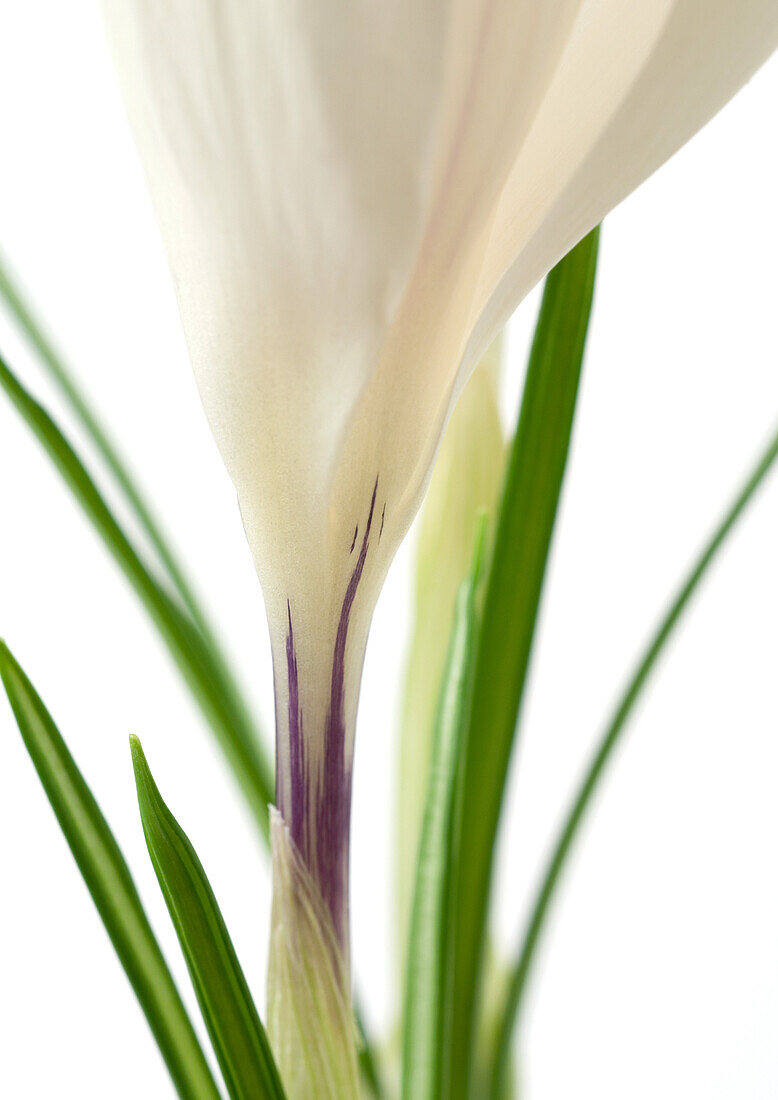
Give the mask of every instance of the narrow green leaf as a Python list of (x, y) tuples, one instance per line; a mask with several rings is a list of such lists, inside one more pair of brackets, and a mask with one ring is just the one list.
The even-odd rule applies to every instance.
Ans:
[(139, 486), (120, 451), (49, 337), (0, 256), (0, 298), (4, 299), (10, 312), (38, 355), (39, 360), (55, 383), (99, 455), (151, 544), (163, 569), (199, 631), (225, 693), (229, 698), (241, 725), (256, 735), (256, 728), (245, 700), (212, 626), (179, 559), (152, 508)]
[(363, 1087), (374, 1100), (382, 1100), (385, 1095), (385, 1090), (373, 1046), (359, 1003), (357, 1001), (354, 1006), (354, 1012), (359, 1044), (357, 1054), (359, 1071)]
[(457, 860), (453, 850), (454, 818), (459, 784), (461, 741), (464, 725), (462, 719), (470, 682), (476, 622), (475, 597), (486, 526), (483, 519), (479, 525), (475, 563), (457, 595), (448, 655), (443, 676), (428, 776), (427, 792), (419, 845), (408, 945), (405, 996), (402, 1083), (402, 1100), (437, 1100), (446, 1094), (444, 1075), (448, 1068), (445, 1057), (450, 1035), (451, 970), (449, 966), (452, 924), (451, 899)]
[(148, 537), (169, 577), (193, 619), (210, 642), (214, 636), (189, 582), (148, 502), (136, 482), (117, 446), (111, 438), (66, 365), (63, 358), (49, 338), (10, 273), (8, 267), (0, 255), (0, 296), (5, 302), (12, 316), (36, 352), (41, 363), (57, 386), (99, 454)]
[(470, 1091), (494, 847), (503, 795), (532, 644), (541, 590), (566, 462), (593, 293), (599, 234), (595, 229), (548, 275), (527, 371), (519, 420), (509, 459), (477, 641), (473, 682), (462, 743), (463, 761), (462, 794), (454, 846), (459, 866), (454, 909), (456, 914), (453, 959), (453, 1021), (448, 1053), (447, 1095), (454, 1100), (462, 1100)]
[(280, 1100), (284, 1094), (269, 1044), (217, 903), (201, 864), (191, 844), (160, 796), (137, 738), (131, 738), (132, 756), (141, 817), (149, 852), (183, 952), (209, 1034), (230, 1095), (235, 1100)]
[(124, 858), (98, 806), (41, 699), (5, 644), (0, 640), (0, 675), (27, 749), (65, 837), (147, 1019), (180, 1097), (184, 1100), (219, 1100), (219, 1094), (204, 1056), (142, 906)]
[(493, 1069), (490, 1095), (493, 1100), (499, 1100), (509, 1065), (511, 1041), (539, 940), (552, 899), (578, 831), (634, 707), (673, 631), (722, 546), (778, 457), (778, 432), (772, 438), (679, 589), (638, 664), (594, 753), (562, 827), (540, 884), (523, 937), (521, 950), (507, 991)]
[(272, 774), (253, 730), (247, 727), (211, 658), (210, 651), (199, 630), (185, 612), (153, 576), (107, 506), (90, 475), (71, 445), (46, 411), (23, 387), (0, 356), (0, 383), (43, 446), (148, 611), (222, 747), (240, 783), (264, 835), (268, 835), (267, 807), (272, 798), (273, 783)]

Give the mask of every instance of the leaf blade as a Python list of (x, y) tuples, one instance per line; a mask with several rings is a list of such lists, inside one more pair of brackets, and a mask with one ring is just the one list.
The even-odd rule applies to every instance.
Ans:
[(454, 1100), (465, 1100), (471, 1087), (473, 1056), (494, 846), (506, 779), (533, 640), (543, 581), (566, 463), (593, 294), (600, 231), (595, 229), (559, 263), (547, 278), (527, 372), (519, 419), (510, 455), (487, 581), (465, 734), (462, 791), (456, 847), (460, 872), (455, 903), (456, 915), (453, 958), (454, 1008), (450, 1048), (449, 1095)]
[(678, 590), (637, 665), (594, 752), (558, 836), (535, 898), (506, 996), (493, 1068), (490, 1095), (493, 1100), (499, 1100), (508, 1069), (512, 1034), (517, 1022), (531, 967), (549, 908), (578, 831), (634, 707), (645, 686), (664, 647), (710, 567), (748, 505), (778, 458), (778, 432), (771, 439)]
[(118, 956), (134, 990), (182, 1100), (219, 1100), (218, 1090), (141, 903), (126, 862), (96, 802), (41, 699), (6, 645), (0, 640), (0, 674), (23, 739), (65, 837)]
[(11, 315), (37, 354), (39, 361), (56, 384), (80, 424), (98, 452), (155, 550), (161, 563), (193, 619), (210, 641), (213, 634), (189, 582), (148, 502), (142, 493), (119, 450), (66, 365), (63, 358), (47, 335), (21, 290), (12, 277), (8, 266), (0, 255), (0, 296), (5, 302)]
[(369, 1095), (376, 1100), (382, 1100), (385, 1094), (385, 1090), (374, 1047), (359, 1002), (355, 1001), (353, 1007), (358, 1039), (357, 1057), (360, 1076), (363, 1086)]
[(406, 965), (402, 1083), (402, 1100), (436, 1100), (445, 1094), (446, 1050), (450, 1027), (450, 904), (457, 856), (452, 846), (460, 767), (462, 717), (470, 682), (476, 621), (476, 594), (486, 525), (483, 519), (479, 525), (475, 558), (468, 576), (462, 583), (456, 599), (447, 660), (442, 679), (419, 846)]
[(284, 1093), (270, 1047), (216, 900), (201, 864), (190, 842), (159, 794), (138, 739), (131, 738), (132, 756), (141, 818), (150, 856), (185, 958), (206, 1025), (230, 1095), (235, 1100), (283, 1100)]
[(86, 468), (65, 436), (45, 409), (25, 389), (0, 355), (0, 384), (35, 434), (130, 583), (157, 627), (172, 657), (182, 673), (230, 763), (264, 835), (268, 836), (267, 807), (272, 800), (273, 780), (271, 771), (253, 731), (247, 727), (224, 687), (204, 641), (196, 626), (154, 577), (108, 507)]

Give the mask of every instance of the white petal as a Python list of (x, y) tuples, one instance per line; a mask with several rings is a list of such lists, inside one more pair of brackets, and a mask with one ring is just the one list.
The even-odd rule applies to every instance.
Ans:
[(387, 500), (386, 545), (395, 547), (415, 513), (451, 403), (452, 389), (470, 332), (473, 304), (499, 195), (554, 77), (584, 0), (451, 0), (441, 114), (429, 213), (416, 261), (374, 373), (355, 410), (344, 442), (332, 492), (332, 512), (342, 511), (361, 474), (360, 497), (370, 493), (371, 479), (378, 471)]
[[(535, 86), (529, 118), (518, 96), (516, 110), (524, 123), (506, 131), (518, 144), (508, 148), (514, 159), (501, 196), (495, 204), (485, 237), (476, 237), (484, 222), (470, 226), (471, 244), (467, 262), (435, 270), (431, 289), (422, 279), (411, 295), (411, 317), (397, 322), (389, 340), (395, 343), (384, 355), (384, 387), (379, 376), (367, 397), (375, 407), (362, 415), (365, 427), (381, 420), (377, 407), (391, 410), (383, 419), (386, 429), (374, 450), (388, 458), (393, 434), (403, 455), (395, 461), (405, 480), (405, 496), (397, 503), (400, 514), (413, 513), (451, 404), (471, 368), (527, 292), (593, 226), (709, 120), (768, 57), (778, 42), (778, 4), (771, 0), (585, 0), (559, 59), (553, 35), (545, 40), (546, 82)], [(506, 25), (503, 38), (514, 48)], [(463, 317), (466, 340), (460, 343)]]
[(512, 313), (519, 301), (574, 244), (702, 127), (741, 87), (778, 46), (778, 4), (773, 0), (621, 0), (588, 0), (556, 79), (515, 164), (501, 200), (481, 280), (478, 308), (481, 312), (465, 359), (470, 364)]
[(208, 419), (237, 490), (247, 527), (272, 536), (279, 547), (299, 539), (309, 519), (317, 546), (325, 529), (323, 497), (340, 432), (357, 395), (375, 365), (393, 311), (414, 259), (426, 205), (442, 64), (444, 0), (410, 4), (292, 0), (104, 0), (106, 25), (174, 276), (187, 341)]

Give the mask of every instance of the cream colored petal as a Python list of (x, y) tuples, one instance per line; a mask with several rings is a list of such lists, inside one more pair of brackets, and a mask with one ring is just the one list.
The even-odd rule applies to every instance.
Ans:
[(356, 407), (342, 449), (332, 493), (332, 512), (338, 514), (355, 491), (355, 478), (362, 478), (359, 493), (365, 500), (377, 471), (387, 498), (386, 546), (396, 547), (416, 509), (451, 405), (452, 388), (470, 330), (470, 320), (497, 201), (522, 143), (553, 79), (584, 0), (452, 0), (448, 29), (443, 105), (433, 179), (431, 205), (416, 263), (395, 316), (375, 372)]
[[(430, 278), (465, 260), (469, 242), (475, 240), (491, 217), (492, 204), (501, 191), (509, 168), (553, 77), (584, 0), (450, 0), (444, 81), (430, 213), (415, 279)], [(420, 288), (412, 283), (409, 296)]]
[(771, 0), (588, 0), (554, 83), (515, 164), (500, 203), (478, 295), (479, 318), (464, 363), (470, 366), (530, 289), (583, 236), (707, 122), (742, 86), (778, 45), (778, 3)]
[[(413, 513), (451, 404), (475, 362), (526, 293), (597, 222), (702, 126), (769, 56), (778, 41), (778, 4), (771, 0), (586, 0), (563, 44), (562, 54), (549, 65), (549, 79), (510, 155), (515, 157), (483, 238), (473, 240), (467, 264), (451, 263), (435, 271), (431, 289), (423, 279), (411, 298), (410, 315), (394, 326), (384, 360), (386, 379), (379, 379), (368, 399), (393, 410), (385, 421), (402, 445), (405, 492), (398, 497), (398, 514)], [(416, 371), (422, 376), (392, 392), (393, 381)], [(374, 447), (386, 455), (392, 446), (385, 433)], [(376, 418), (366, 412), (364, 427)]]
[(291, 0), (104, 0), (105, 19), (129, 114), (145, 166), (176, 285), (186, 337), (207, 416), (240, 499), (246, 525), (252, 533), (274, 531), (277, 546), (299, 541), (308, 523), (321, 545), (323, 500), (340, 432), (356, 397), (373, 368), (415, 255), (429, 193), (429, 173), (440, 89), (447, 0), (423, 0), (413, 4)]

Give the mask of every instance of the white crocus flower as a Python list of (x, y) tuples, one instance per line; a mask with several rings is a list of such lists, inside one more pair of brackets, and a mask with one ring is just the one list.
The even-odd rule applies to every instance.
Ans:
[(266, 602), (273, 648), (276, 690), (278, 808), (326, 906), (347, 958), (348, 828), (353, 737), (361, 666), (372, 610), (388, 565), (419, 504), (447, 417), (470, 368), (526, 294), (561, 256), (714, 114), (766, 59), (778, 41), (778, 0), (103, 0), (109, 36), (171, 265), (190, 354), (206, 413), (234, 485)]

